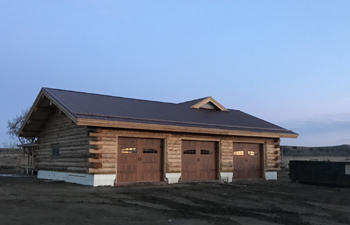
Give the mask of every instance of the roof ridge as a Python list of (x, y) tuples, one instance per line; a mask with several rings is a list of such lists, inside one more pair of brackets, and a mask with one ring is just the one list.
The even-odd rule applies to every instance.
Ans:
[(200, 101), (210, 97), (211, 96), (206, 96), (208, 97), (204, 97), (200, 98), (187, 101), (178, 103), (176, 104), (184, 104), (196, 101)]
[(118, 98), (122, 99), (126, 99), (140, 101), (153, 102), (158, 103), (169, 104), (176, 105), (179, 103), (166, 102), (150, 100), (143, 99), (131, 98), (126, 97), (116, 96), (105, 94), (100, 94), (88, 92), (78, 91), (68, 90), (64, 89), (52, 88), (44, 87), (41, 89), (52, 90), (68, 92), (78, 93), (91, 95), (107, 97)]
[(77, 112), (75, 112), (73, 113), (77, 115), (88, 116), (100, 117), (111, 118), (130, 119), (137, 120), (153, 121), (164, 122), (172, 122), (184, 124), (199, 125), (211, 126), (228, 127), (247, 128), (259, 129), (263, 130), (281, 130), (288, 131), (293, 132), (291, 131), (281, 127), (275, 128), (267, 128), (250, 126), (230, 125), (215, 123), (210, 123), (190, 122), (186, 121), (166, 120), (162, 119), (146, 118), (133, 117), (121, 116), (108, 115), (100, 114), (96, 114)]

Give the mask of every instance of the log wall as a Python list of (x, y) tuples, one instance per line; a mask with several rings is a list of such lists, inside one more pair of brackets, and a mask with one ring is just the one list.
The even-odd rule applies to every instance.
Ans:
[[(47, 122), (45, 126), (41, 131), (38, 140), (38, 170), (44, 170), (74, 172), (97, 174), (116, 174), (117, 165), (118, 137), (160, 138), (165, 140), (165, 158), (164, 167), (166, 173), (181, 173), (181, 140), (192, 140), (215, 141), (219, 143), (219, 168), (220, 172), (233, 172), (233, 142), (257, 143), (261, 143), (263, 147), (263, 158), (265, 171), (274, 171), (280, 169), (280, 140), (271, 138), (256, 138), (244, 137), (222, 136), (200, 135), (184, 133), (152, 132), (116, 129), (96, 128), (92, 129), (85, 126), (79, 126), (73, 123), (68, 117), (57, 112)], [(59, 158), (55, 159), (52, 158), (52, 145), (59, 144)]]
[(274, 171), (280, 169), (280, 160), (279, 139), (265, 138), (234, 137), (232, 136), (213, 136), (205, 135), (185, 134), (157, 132), (133, 131), (129, 130), (98, 128), (95, 132), (90, 132), (90, 136), (95, 138), (90, 143), (91, 147), (89, 152), (96, 154), (96, 158), (88, 161), (96, 164), (95, 168), (88, 169), (90, 173), (116, 173), (118, 141), (118, 137), (128, 137), (151, 138), (160, 138), (165, 140), (165, 173), (181, 173), (181, 140), (192, 140), (215, 141), (219, 142), (219, 166), (220, 172), (233, 172), (233, 142), (257, 143), (261, 143), (263, 147), (263, 158), (265, 171)]
[(228, 139), (229, 140), (221, 140), (221, 144), (220, 147), (221, 147), (219, 163), (220, 161), (220, 172), (232, 172), (233, 170), (233, 144), (232, 140)]
[[(61, 171), (70, 172), (88, 173), (90, 168), (96, 167), (94, 164), (89, 162), (88, 158), (93, 156), (89, 154), (89, 140), (92, 138), (88, 136), (89, 131), (88, 127), (75, 125), (66, 115), (60, 114), (58, 110), (51, 118), (49, 118), (45, 126), (41, 131), (38, 138), (38, 146), (37, 165), (39, 170)], [(52, 158), (52, 145), (59, 145), (59, 157), (55, 159)]]
[(281, 160), (280, 153), (280, 139), (267, 139), (265, 145), (265, 170), (268, 171), (280, 170), (280, 158)]
[(114, 130), (101, 129), (97, 129), (96, 132), (90, 132), (90, 136), (94, 138), (88, 143), (95, 148), (89, 148), (89, 153), (95, 154), (95, 158), (89, 158), (89, 162), (96, 164), (95, 168), (90, 168), (88, 173), (101, 174), (116, 174), (117, 159), (118, 141), (118, 137)]
[(180, 173), (181, 171), (181, 151), (182, 145), (181, 138), (179, 137), (166, 137), (167, 139), (166, 155), (167, 155), (165, 163), (166, 167), (166, 172), (169, 173)]

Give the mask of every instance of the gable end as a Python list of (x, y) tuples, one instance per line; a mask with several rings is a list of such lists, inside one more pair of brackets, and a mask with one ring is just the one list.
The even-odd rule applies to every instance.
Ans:
[(196, 109), (217, 109), (221, 111), (228, 111), (228, 110), (214, 99), (212, 97), (208, 97), (199, 102), (194, 105), (191, 106), (191, 108)]

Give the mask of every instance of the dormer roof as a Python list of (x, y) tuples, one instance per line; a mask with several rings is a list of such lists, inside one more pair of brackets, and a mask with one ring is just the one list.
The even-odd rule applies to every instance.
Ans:
[(196, 109), (216, 109), (222, 111), (228, 111), (227, 109), (210, 96), (203, 99), (195, 104), (191, 106), (191, 108)]

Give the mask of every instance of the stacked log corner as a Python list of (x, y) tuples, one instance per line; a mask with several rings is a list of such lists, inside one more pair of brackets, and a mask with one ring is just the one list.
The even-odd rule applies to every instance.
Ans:
[(222, 162), (218, 164), (220, 165), (220, 172), (232, 172), (233, 170), (233, 142), (230, 140), (221, 140), (220, 162)]
[(115, 132), (103, 129), (96, 129), (96, 132), (90, 132), (89, 136), (95, 138), (89, 142), (90, 146), (95, 147), (88, 150), (92, 157), (89, 158), (89, 162), (95, 164), (94, 168), (89, 168), (89, 173), (96, 174), (116, 174), (117, 158), (118, 141), (118, 137)]
[(275, 171), (280, 170), (280, 161), (281, 157), (280, 156), (280, 139), (269, 139), (266, 141), (265, 148), (265, 171)]
[[(94, 167), (94, 164), (88, 162), (89, 154), (89, 140), (91, 139), (88, 135), (88, 128), (84, 126), (79, 126), (73, 123), (68, 117), (63, 114), (56, 113), (52, 117), (48, 119), (47, 124), (42, 129), (39, 135), (38, 140), (37, 166), (39, 170), (56, 171), (82, 173), (88, 173), (89, 168)], [(59, 145), (59, 157), (54, 159), (52, 157), (52, 145)]]
[(166, 172), (169, 173), (181, 173), (181, 156), (182, 142), (180, 137), (167, 137), (167, 143), (166, 156), (167, 154), (166, 161)]

